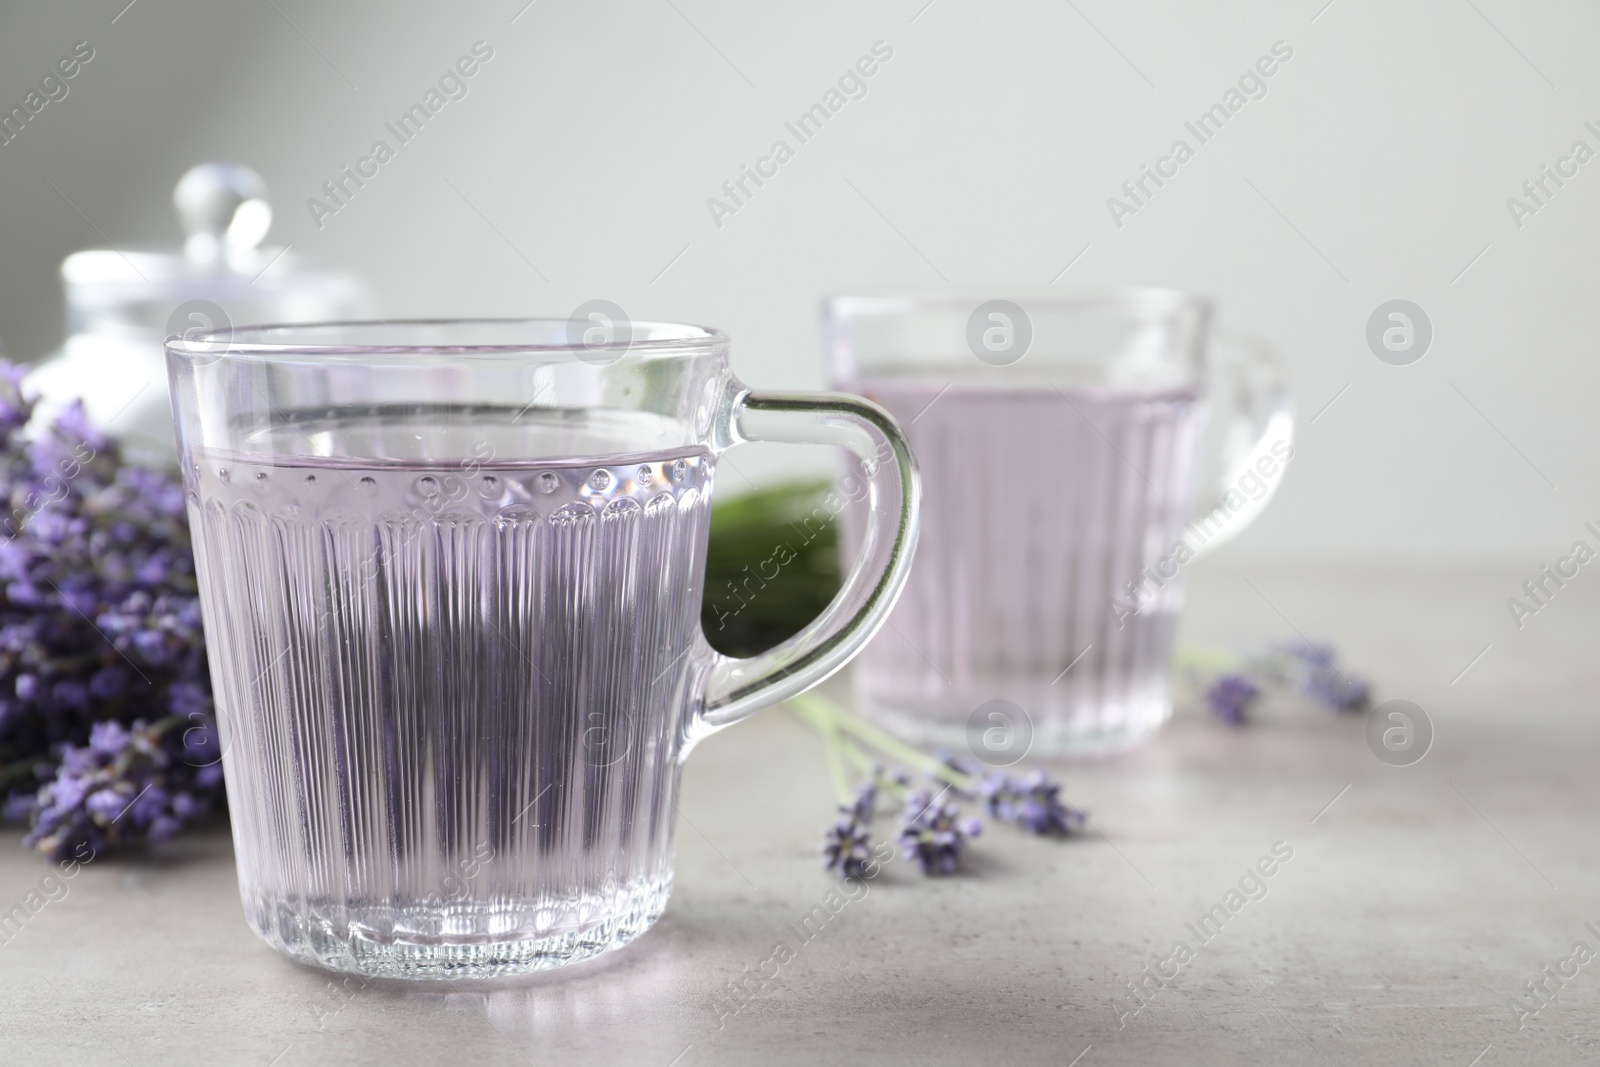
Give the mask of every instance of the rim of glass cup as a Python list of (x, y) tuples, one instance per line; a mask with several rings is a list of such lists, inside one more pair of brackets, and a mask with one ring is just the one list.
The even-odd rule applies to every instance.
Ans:
[[(400, 357), (507, 357), (531, 354), (570, 355), (576, 360), (594, 363), (596, 353), (626, 354), (642, 360), (722, 355), (729, 349), (730, 337), (714, 327), (655, 321), (629, 321), (626, 339), (599, 343), (573, 340), (571, 320), (534, 317), (490, 318), (386, 319), (247, 325), (191, 330), (166, 338), (166, 351), (178, 356), (204, 359), (254, 357), (269, 359)], [(450, 344), (436, 341), (412, 343), (393, 340), (318, 342), (310, 338), (318, 331), (416, 332), (455, 328), (465, 332), (500, 330), (544, 335), (530, 339)]]
[(974, 307), (991, 300), (1011, 300), (1031, 312), (1038, 309), (1090, 311), (1121, 308), (1140, 318), (1151, 318), (1181, 310), (1197, 310), (1209, 315), (1215, 303), (1205, 295), (1168, 287), (1105, 287), (1057, 288), (1035, 285), (999, 285), (987, 288), (963, 287), (946, 291), (898, 287), (878, 289), (871, 288), (831, 294), (823, 299), (824, 311), (831, 317), (901, 314), (940, 308), (970, 312)]

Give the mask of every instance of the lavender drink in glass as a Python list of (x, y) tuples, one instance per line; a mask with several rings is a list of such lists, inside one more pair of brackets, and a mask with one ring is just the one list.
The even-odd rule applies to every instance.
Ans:
[[(828, 301), (826, 321), (836, 383), (883, 405), (907, 431), (923, 473), (925, 526), (911, 580), (886, 627), (852, 667), (860, 709), (902, 735), (1004, 765), (1035, 752), (1094, 751), (1122, 747), (1157, 729), (1171, 714), (1168, 669), (1182, 603), (1181, 566), (1235, 533), (1263, 506), (1275, 479), (1253, 501), (1228, 497), (1191, 523), (1193, 484), (1206, 413), (1206, 303), (1181, 293), (1145, 291), (1100, 296), (1027, 298), (843, 296)], [(1243, 401), (1231, 415), (1222, 481), (1236, 480), (1263, 455), (1278, 468), (1291, 449), (1287, 403), (1268, 359), (1255, 349), (1233, 380)], [(847, 543), (853, 543), (854, 512), (846, 512)]]
[[(554, 320), (263, 326), (167, 342), (244, 910), (251, 927), (278, 950), (307, 963), (368, 976), (445, 979), (513, 974), (575, 962), (629, 942), (662, 914), (671, 887), (675, 801), (683, 759), (701, 736), (804, 689), (843, 664), (881, 622), (904, 580), (917, 524), (917, 479), (904, 439), (879, 410), (847, 396), (753, 394), (729, 373), (726, 337), (697, 327), (632, 323), (630, 343), (592, 348)], [(742, 661), (714, 653), (698, 628), (715, 458), (734, 443), (757, 438), (840, 443), (873, 460), (871, 523), (852, 583), (819, 621), (775, 649)]]

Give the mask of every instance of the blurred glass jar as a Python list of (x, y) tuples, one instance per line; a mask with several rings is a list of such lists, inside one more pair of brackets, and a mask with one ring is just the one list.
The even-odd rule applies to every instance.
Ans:
[(69, 255), (60, 267), (66, 302), (67, 340), (60, 351), (38, 365), (26, 382), (38, 393), (45, 418), (73, 399), (82, 398), (90, 421), (120, 442), (129, 458), (164, 466), (177, 462), (162, 341), (170, 335), (260, 322), (295, 323), (372, 317), (377, 311), (371, 289), (353, 275), (329, 271), (284, 247), (262, 246), (273, 217), (265, 183), (252, 169), (236, 164), (200, 164), (184, 174), (174, 190), (174, 203), (185, 238), (181, 250), (89, 249)]

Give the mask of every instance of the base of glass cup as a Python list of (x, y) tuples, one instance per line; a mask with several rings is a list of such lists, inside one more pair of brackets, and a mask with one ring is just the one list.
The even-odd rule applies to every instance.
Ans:
[(1000, 769), (1028, 757), (1108, 755), (1135, 747), (1158, 731), (1173, 716), (1171, 697), (1166, 685), (1153, 685), (1114, 701), (1074, 699), (1050, 693), (1048, 685), (987, 686), (966, 696), (904, 696), (878, 688), (858, 674), (853, 688), (857, 712), (906, 742), (926, 748), (943, 749), (958, 758), (969, 758)]
[(671, 877), (641, 881), (616, 893), (609, 914), (579, 930), (543, 937), (500, 940), (381, 936), (364, 924), (337, 921), (327, 913), (335, 910), (301, 898), (294, 900), (246, 891), (243, 895), (247, 920), (254, 931), (278, 951), (299, 962), (336, 972), (368, 978), (439, 981), (508, 977), (559, 968), (593, 958), (625, 945), (650, 928), (664, 911), (673, 885)]

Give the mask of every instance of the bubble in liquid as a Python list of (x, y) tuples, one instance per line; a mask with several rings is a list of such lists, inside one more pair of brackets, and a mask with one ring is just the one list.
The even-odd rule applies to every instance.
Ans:
[(556, 491), (560, 483), (559, 477), (554, 473), (549, 471), (545, 471), (538, 475), (537, 482), (539, 490), (544, 493), (552, 493)]
[(648, 465), (641, 465), (636, 472), (636, 479), (640, 485), (649, 485), (653, 479), (653, 469)]
[(231, 481), (231, 475), (227, 468), (218, 468), (218, 479), (224, 484), (229, 484)]
[(597, 491), (603, 491), (609, 487), (613, 478), (608, 470), (598, 469), (593, 472), (588, 481), (591, 488)]

